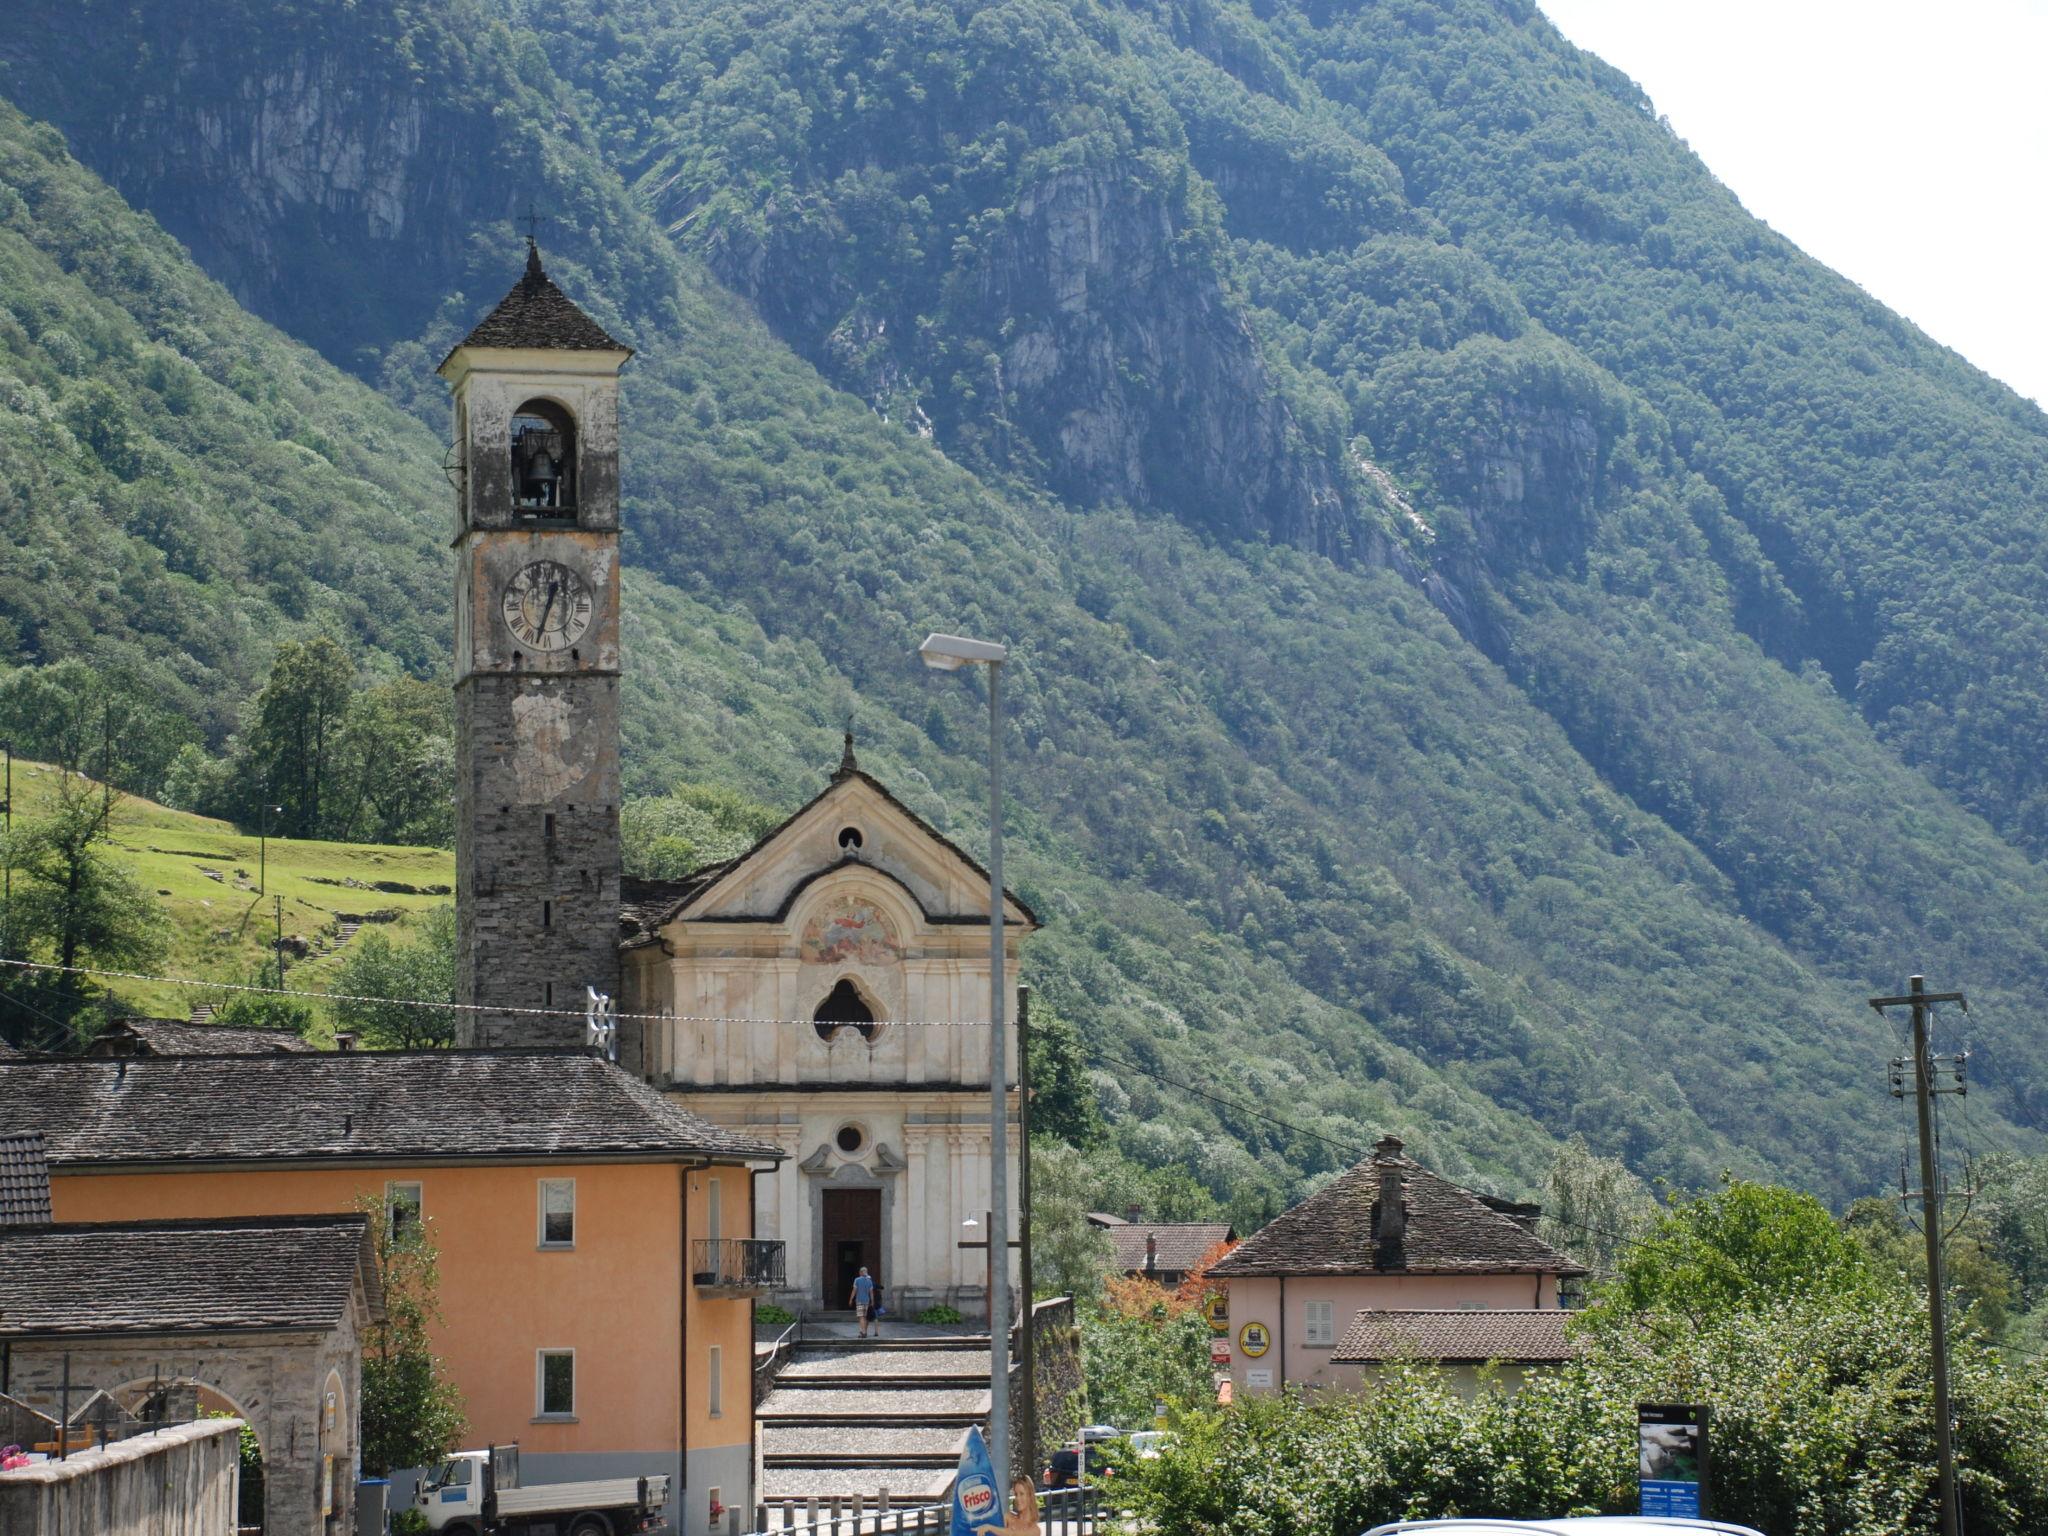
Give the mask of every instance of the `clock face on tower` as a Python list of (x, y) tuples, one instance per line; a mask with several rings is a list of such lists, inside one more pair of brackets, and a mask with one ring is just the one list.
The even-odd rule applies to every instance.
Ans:
[(524, 646), (541, 653), (558, 652), (578, 642), (590, 625), (595, 601), (590, 587), (574, 569), (557, 561), (540, 561), (525, 566), (506, 584), (500, 608), (507, 627)]

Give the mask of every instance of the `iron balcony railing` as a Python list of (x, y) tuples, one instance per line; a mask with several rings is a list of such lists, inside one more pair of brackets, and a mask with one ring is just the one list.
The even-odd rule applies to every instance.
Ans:
[(785, 1283), (785, 1244), (778, 1240), (696, 1239), (693, 1243), (693, 1277), (695, 1285), (735, 1291), (759, 1291), (782, 1289)]

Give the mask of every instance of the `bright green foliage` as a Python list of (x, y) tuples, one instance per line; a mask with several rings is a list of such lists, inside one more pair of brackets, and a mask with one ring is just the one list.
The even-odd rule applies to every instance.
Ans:
[(964, 1319), (962, 1314), (952, 1307), (942, 1304), (924, 1309), (917, 1314), (914, 1321), (921, 1325), (932, 1326), (949, 1326), (961, 1323)]
[(1161, 1306), (1146, 1314), (1132, 1315), (1084, 1304), (1078, 1308), (1089, 1419), (1128, 1428), (1152, 1425), (1159, 1403), (1175, 1409), (1211, 1404), (1215, 1394), (1209, 1350), (1212, 1331), (1198, 1306), (1175, 1310)]
[(1101, 1140), (1105, 1130), (1087, 1070), (1085, 1049), (1073, 1022), (1048, 1006), (1034, 1001), (1030, 1019), (1031, 1043), (1032, 1128), (1034, 1136), (1043, 1135), (1077, 1146), (1089, 1146)]
[(0, 1032), (15, 1042), (33, 1042), (39, 1049), (62, 1050), (77, 1042), (68, 1036), (96, 1032), (83, 1012), (100, 987), (71, 969), (84, 966), (144, 970), (164, 952), (154, 899), (121, 865), (109, 846), (119, 808), (119, 795), (92, 781), (61, 773), (50, 807), (40, 818), (20, 820), (0, 851), (10, 874), (9, 895), (0, 906), (0, 953), (64, 968), (54, 973), (0, 971)]
[(1794, 1298), (1814, 1294), (1847, 1297), (1875, 1295), (1881, 1284), (1864, 1250), (1813, 1197), (1783, 1188), (1737, 1180), (1718, 1191), (1674, 1204), (1621, 1259), (1616, 1279), (1602, 1297), (1595, 1315), (1608, 1317), (1654, 1311), (1701, 1321), (1737, 1311), (1765, 1312)]
[(1657, 1214), (1656, 1202), (1645, 1187), (1619, 1160), (1592, 1155), (1581, 1136), (1574, 1135), (1563, 1144), (1543, 1186), (1541, 1235), (1546, 1242), (1584, 1264), (1598, 1279), (1613, 1275), (1624, 1256), (1652, 1224)]
[(678, 783), (664, 796), (630, 797), (622, 808), (620, 824), (626, 873), (648, 879), (672, 879), (745, 852), (782, 819), (780, 814), (719, 785)]
[(1030, 1225), (1032, 1229), (1033, 1290), (1038, 1297), (1069, 1295), (1085, 1304), (1097, 1295), (1114, 1262), (1114, 1247), (1106, 1232), (1088, 1220), (1099, 1187), (1086, 1152), (1054, 1137), (1033, 1135)]
[(303, 1036), (311, 1030), (314, 1018), (312, 1005), (300, 998), (275, 995), (278, 989), (292, 985), (288, 971), (273, 959), (265, 961), (244, 978), (244, 984), (262, 991), (223, 991), (216, 1003), (210, 1022), (234, 1027), (284, 1030)]
[(407, 1002), (448, 1003), (455, 1001), (455, 909), (451, 903), (432, 908), (410, 941), (398, 941), (376, 930), (363, 930), (334, 974), (330, 990), (340, 998), (363, 998), (389, 1001), (336, 1001), (331, 1005), (336, 1029), (357, 1032), (366, 1046), (396, 1049), (413, 1049), (452, 1045), (455, 1036), (454, 1014), (445, 1008), (403, 1006)]
[(384, 1477), (393, 1469), (431, 1465), (452, 1449), (466, 1426), (461, 1394), (444, 1375), (441, 1360), (433, 1353), (429, 1330), (438, 1319), (438, 1251), (433, 1241), (430, 1216), (393, 1224), (379, 1195), (364, 1195), (356, 1207), (369, 1217), (386, 1316), (370, 1327), (363, 1346), (360, 1439), (363, 1474)]

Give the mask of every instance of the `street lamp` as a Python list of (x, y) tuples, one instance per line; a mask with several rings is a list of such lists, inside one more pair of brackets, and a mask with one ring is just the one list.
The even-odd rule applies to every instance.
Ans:
[(1005, 1488), (1012, 1469), (1009, 1453), (1009, 1347), (1007, 1137), (1007, 1091), (1004, 960), (1004, 895), (1002, 875), (1000, 676), (1009, 652), (1003, 644), (933, 632), (918, 649), (926, 665), (945, 672), (983, 664), (988, 668), (989, 756), (991, 1039), (990, 1043), (991, 1185), (988, 1233), (991, 1382), (990, 1440), (993, 1466)]
[(268, 820), (270, 815), (283, 812), (282, 804), (271, 804), (266, 801), (260, 808), (259, 835), (259, 896), (267, 893), (267, 848)]

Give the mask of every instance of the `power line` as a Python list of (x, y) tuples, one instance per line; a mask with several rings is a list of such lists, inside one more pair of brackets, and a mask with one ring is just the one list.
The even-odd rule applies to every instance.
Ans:
[[(17, 970), (67, 974), (225, 992), (286, 997), (315, 1002), (344, 1002), (501, 1015), (585, 1019), (585, 1009), (516, 1007), (309, 991), (81, 966), (71, 966), (6, 958), (0, 964)], [(659, 1011), (655, 1013), (616, 1013), (609, 1017), (655, 1022), (741, 1025), (748, 1026), (815, 1027), (821, 1020), (734, 1017), (718, 1015), (682, 1015)], [(925, 1028), (988, 1028), (987, 1020), (888, 1020), (874, 1021), (879, 1025)]]

